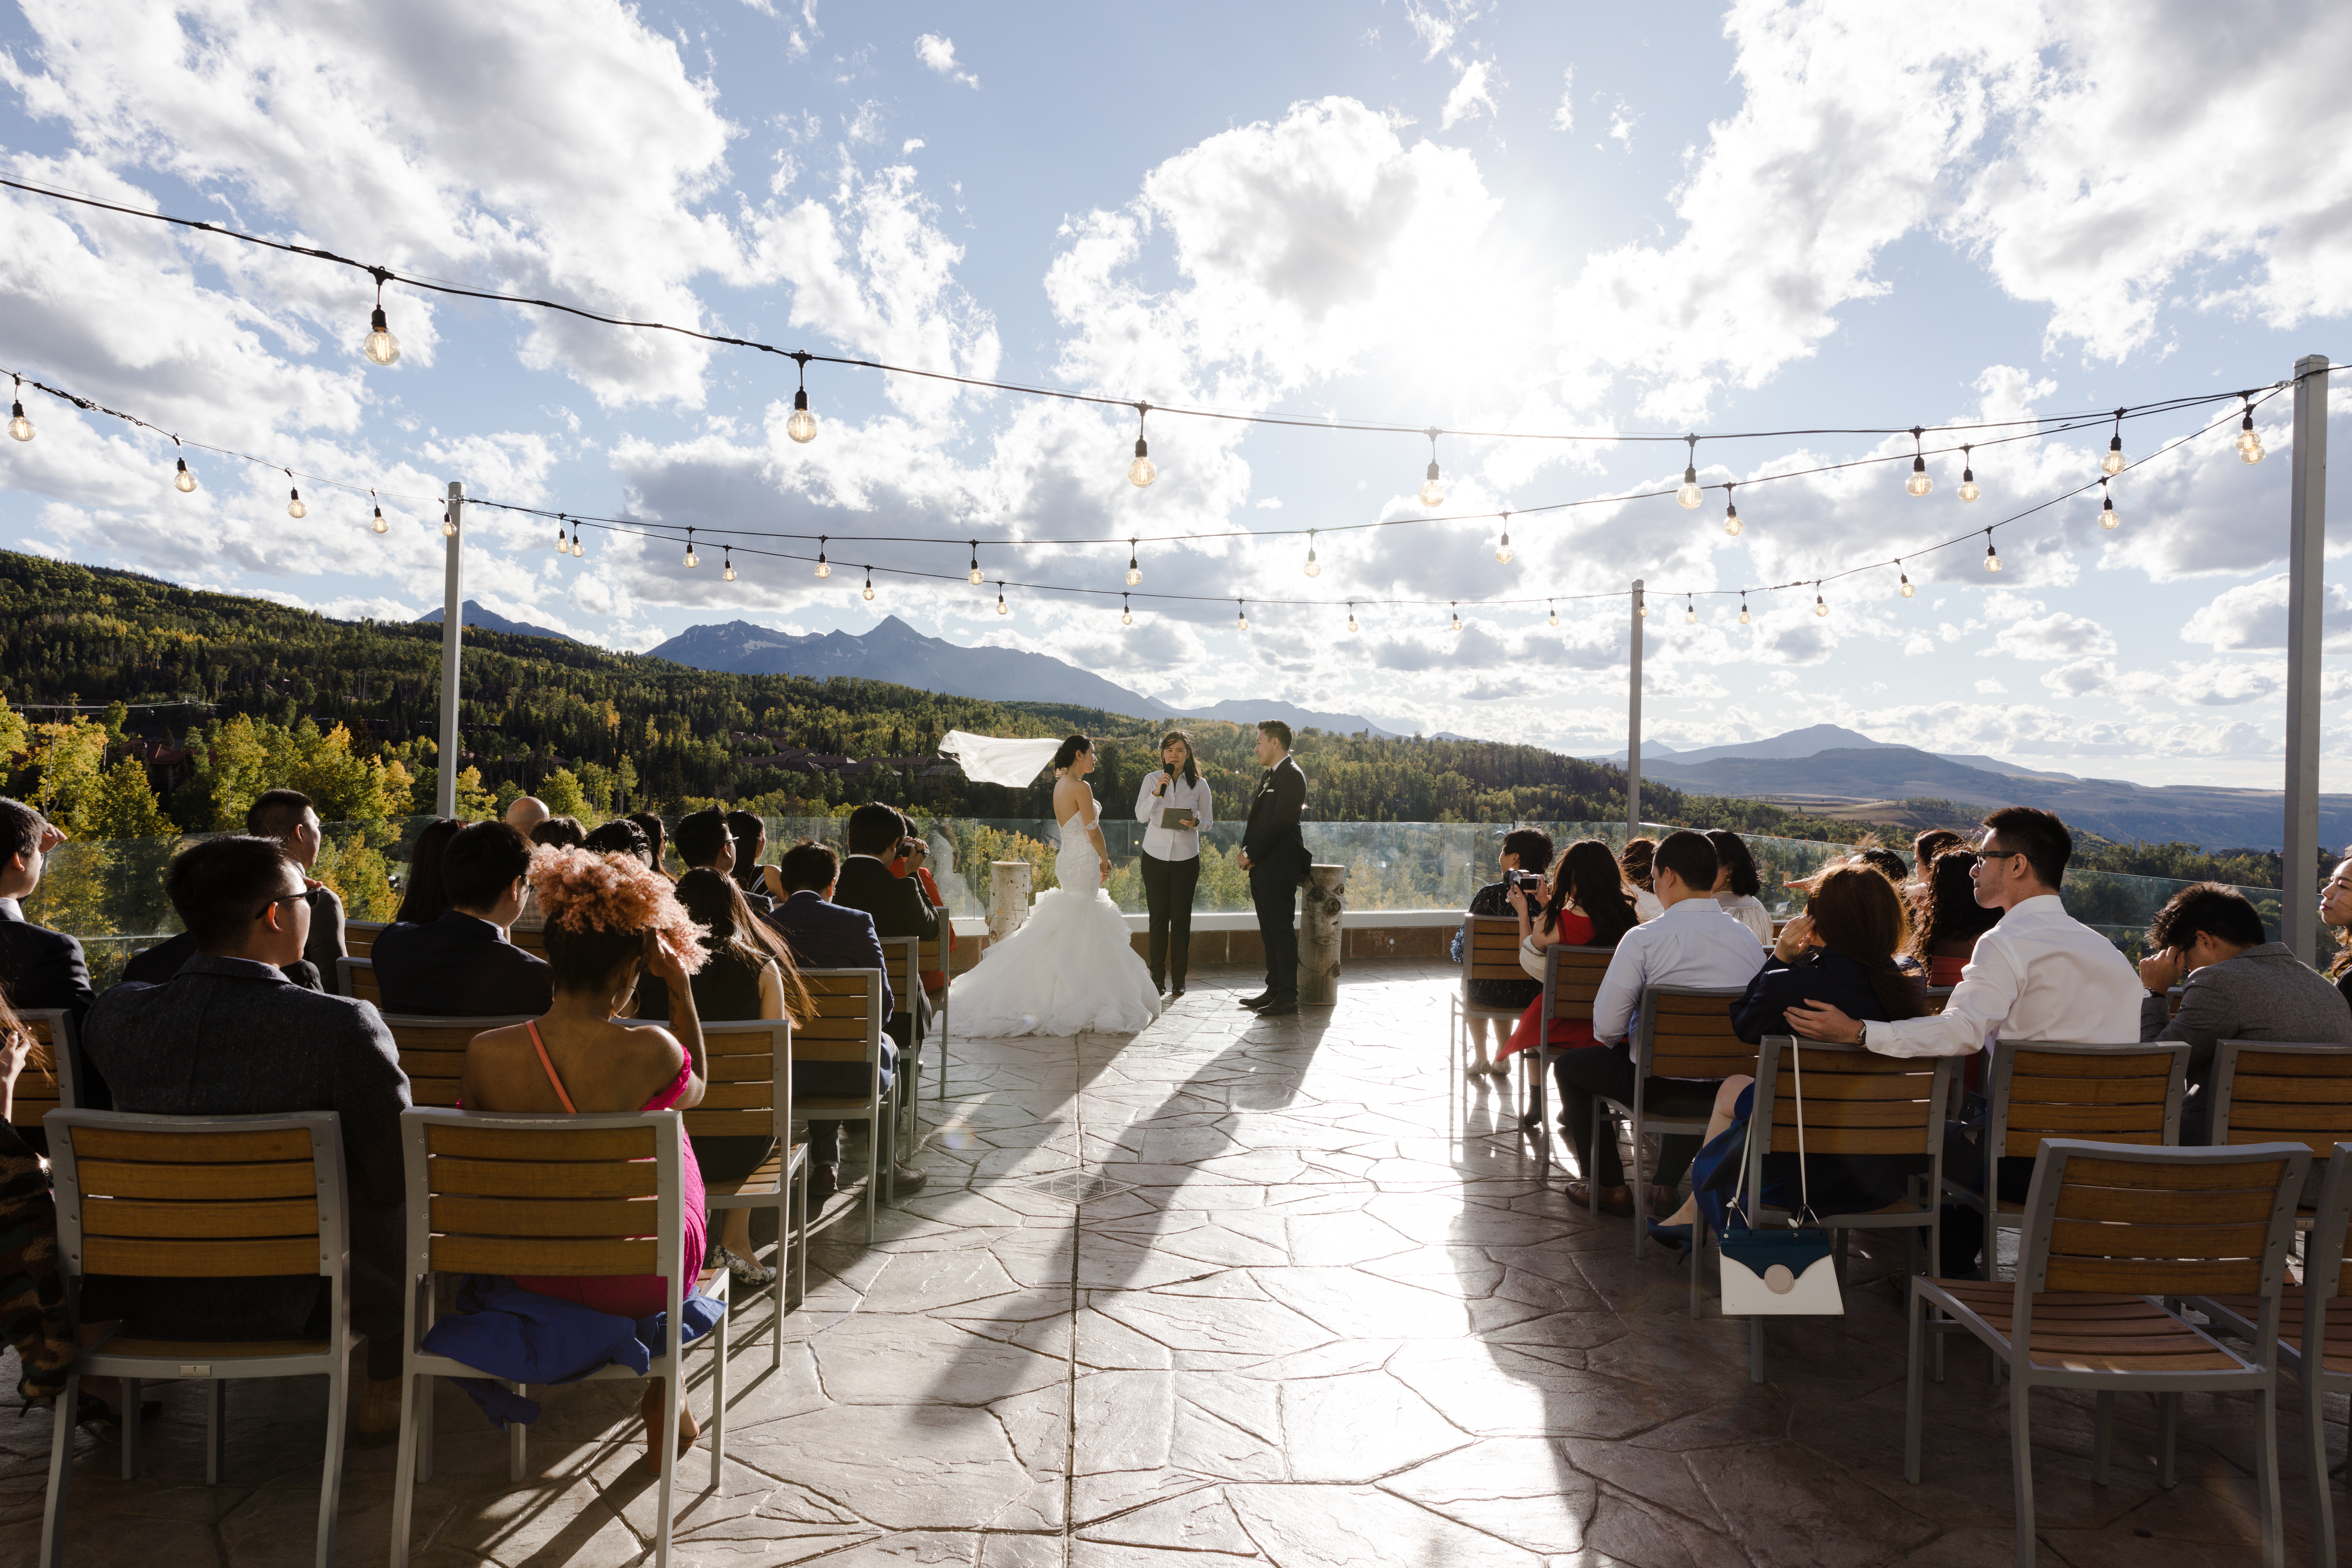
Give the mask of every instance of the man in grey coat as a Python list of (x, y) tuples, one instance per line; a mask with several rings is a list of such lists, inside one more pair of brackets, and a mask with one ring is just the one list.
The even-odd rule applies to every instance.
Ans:
[[(2352, 1007), (2331, 982), (2297, 959), (2284, 942), (2269, 942), (2258, 912), (2244, 896), (2224, 884), (2207, 882), (2184, 889), (2157, 913), (2147, 935), (2151, 956), (2141, 961), (2140, 975), (2148, 994), (2142, 999), (2140, 1037), (2143, 1041), (2187, 1041), (2192, 1046), (2187, 1072), (2191, 1096), (2184, 1110), (2183, 1144), (2203, 1144), (2210, 1137), (2212, 1090), (2210, 1082), (2217, 1042), (2226, 1039), (2296, 1043), (2352, 1043)], [(2179, 1013), (2168, 1016), (2168, 993), (2175, 985), (2184, 986)]]

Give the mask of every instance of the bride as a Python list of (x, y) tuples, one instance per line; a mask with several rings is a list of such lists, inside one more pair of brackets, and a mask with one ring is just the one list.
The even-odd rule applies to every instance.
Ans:
[(958, 1037), (1067, 1036), (1088, 1032), (1131, 1034), (1157, 1017), (1162, 1005), (1146, 963), (1133, 952), (1126, 921), (1101, 885), (1112, 868), (1098, 824), (1098, 806), (1086, 780), (1097, 762), (1091, 741), (1073, 734), (1055, 752), (1053, 805), (1063, 840), (1055, 863), (1059, 887), (1040, 893), (1025, 923), (986, 952), (976, 967), (953, 982), (952, 1026)]

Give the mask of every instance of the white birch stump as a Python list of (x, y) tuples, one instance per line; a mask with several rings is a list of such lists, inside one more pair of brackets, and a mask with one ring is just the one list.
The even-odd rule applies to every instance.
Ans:
[(992, 942), (1004, 939), (1024, 924), (1030, 908), (1033, 868), (1026, 860), (991, 861), (990, 897), (988, 928)]
[(1298, 1000), (1301, 1005), (1330, 1005), (1336, 1004), (1342, 948), (1341, 937), (1347, 868), (1344, 865), (1315, 864), (1301, 889), (1298, 925)]

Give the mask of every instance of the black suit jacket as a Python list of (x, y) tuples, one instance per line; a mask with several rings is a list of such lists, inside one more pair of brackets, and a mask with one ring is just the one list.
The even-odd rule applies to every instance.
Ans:
[[(940, 913), (927, 903), (916, 879), (894, 877), (884, 861), (862, 856), (845, 858), (841, 867), (832, 902), (843, 907), (862, 910), (871, 916), (877, 939), (917, 939), (929, 942), (940, 938)], [(927, 1021), (930, 1005), (918, 986), (916, 1003)], [(911, 999), (899, 995), (897, 1009), (902, 1013)]]
[(381, 991), (383, 1013), (397, 1016), (535, 1016), (544, 1014), (551, 1005), (551, 971), (544, 960), (512, 944), (495, 925), (453, 909), (431, 923), (397, 922), (379, 933), (371, 953)]
[[(22, 1010), (66, 1010), (79, 1026), (95, 1000), (81, 944), (70, 935), (26, 922), (15, 899), (0, 899), (0, 988), (14, 1007)], [(82, 1109), (110, 1110), (114, 1105), (102, 1074), (91, 1063), (85, 1047), (76, 1054), (77, 1083)]]
[(1288, 755), (1265, 773), (1252, 795), (1242, 845), (1253, 863), (1253, 874), (1286, 876), (1294, 880), (1304, 879), (1310, 865), (1300, 825), (1306, 802), (1307, 782), (1294, 757)]
[[(198, 955), (198, 948), (192, 933), (182, 931), (155, 947), (145, 950), (128, 960), (120, 979), (125, 983), (161, 984), (172, 980), (190, 960)], [(279, 968), (280, 973), (293, 984), (313, 992), (326, 992), (323, 975), (307, 958)]]
[[(766, 918), (783, 936), (801, 969), (877, 969), (882, 973), (881, 1001), (887, 1018), (894, 1003), (889, 971), (870, 915), (824, 900), (816, 892), (799, 892), (777, 905)], [(794, 1064), (794, 1091), (826, 1096), (862, 1094), (866, 1087), (862, 1073), (834, 1063)], [(887, 1038), (881, 1045), (887, 1091), (895, 1068), (895, 1049)]]

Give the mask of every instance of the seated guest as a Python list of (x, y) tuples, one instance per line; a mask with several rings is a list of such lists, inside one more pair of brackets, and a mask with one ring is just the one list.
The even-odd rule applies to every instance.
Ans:
[[(1858, 1017), (1877, 1020), (1920, 1017), (1925, 1012), (1924, 984), (1899, 970), (1895, 960), (1906, 936), (1907, 916), (1896, 887), (1874, 867), (1849, 863), (1822, 873), (1804, 912), (1786, 922), (1770, 956), (1731, 1010), (1735, 1028), (1742, 1040), (1759, 1045), (1767, 1035), (1801, 1035), (1788, 1021), (1786, 1008), (1805, 1002), (1831, 1002)], [(1904, 1197), (1909, 1178), (1927, 1170), (1926, 1155), (1807, 1155), (1801, 1184), (1793, 1156), (1772, 1154), (1765, 1159), (1762, 1202), (1775, 1207), (1800, 1211), (1809, 1200), (1816, 1214), (1846, 1214), (1882, 1207)], [(1738, 1074), (1724, 1080), (1717, 1095), (1706, 1139), (1710, 1142), (1750, 1114), (1754, 1078)], [(1697, 1212), (1696, 1194), (1669, 1220), (1651, 1223), (1652, 1235), (1665, 1245), (1688, 1249)]]
[(773, 902), (765, 881), (766, 868), (761, 864), (768, 846), (764, 819), (755, 813), (739, 808), (727, 814), (726, 826), (735, 846), (736, 860), (733, 878), (757, 912), (761, 912)]
[[(877, 969), (882, 973), (880, 1002), (886, 1019), (894, 1016), (891, 975), (870, 914), (833, 902), (841, 866), (831, 847), (804, 840), (780, 857), (775, 868), (786, 896), (766, 919), (786, 940), (799, 969)], [(794, 1097), (842, 1098), (866, 1094), (868, 1084), (866, 1069), (837, 1063), (796, 1063), (793, 1069)], [(810, 1120), (811, 1194), (824, 1198), (837, 1190), (844, 1124), (837, 1121)], [(896, 1076), (897, 1042), (887, 1031), (879, 1046), (883, 1101), (889, 1104)], [(921, 1186), (927, 1174), (899, 1163), (894, 1175), (900, 1189)]]
[[(2053, 813), (2012, 805), (1989, 814), (1971, 872), (1978, 904), (2004, 911), (1998, 924), (1979, 937), (1973, 955), (1942, 1013), (1881, 1023), (1859, 1021), (1829, 1001), (1809, 1001), (1785, 1009), (1792, 1032), (1808, 1038), (1854, 1044), (1895, 1057), (1974, 1056), (1999, 1040), (2137, 1046), (2141, 984), (2133, 966), (2105, 936), (2066, 914), (2058, 891), (2073, 847), (2072, 836)], [(1969, 1276), (1982, 1243), (1982, 1215), (1972, 1206), (1947, 1205), (1942, 1217), (1942, 1275)], [(1957, 1131), (1946, 1142), (1946, 1179), (1973, 1186), (1982, 1182), (1982, 1152), (1975, 1142)], [(2001, 1156), (1993, 1173), (1997, 1197), (2021, 1203), (2031, 1186), (2032, 1158)]]
[[(260, 795), (247, 814), (247, 834), (276, 840), (305, 875), (312, 914), (310, 937), (301, 961), (286, 971), (288, 980), (310, 990), (331, 989), (337, 960), (346, 955), (343, 907), (334, 889), (308, 876), (322, 847), (321, 821), (308, 796), (289, 789), (278, 789)], [(131, 958), (123, 968), (122, 980), (155, 984), (169, 980), (196, 951), (193, 934), (185, 931)]]
[[(914, 831), (910, 822), (899, 857), (889, 863), (894, 876), (913, 880), (928, 907), (938, 919), (942, 955), (953, 942), (952, 919), (947, 913), (944, 900), (926, 864), (929, 849), (924, 838)], [(928, 997), (943, 990), (950, 979), (945, 969), (919, 971), (919, 977)]]
[(656, 864), (654, 847), (641, 826), (633, 818), (615, 817), (589, 832), (583, 841), (583, 847), (592, 852), (627, 854), (652, 869)]
[(666, 864), (666, 846), (667, 829), (660, 816), (653, 812), (630, 813), (625, 819), (637, 826), (646, 837), (647, 863), (655, 871), (666, 877), (670, 876)]
[[(1584, 1206), (1597, 1184), (1600, 1208), (1623, 1218), (1634, 1214), (1633, 1195), (1625, 1184), (1614, 1128), (1604, 1126), (1598, 1148), (1589, 1148), (1595, 1094), (1603, 1094), (1630, 1104), (1636, 1083), (1630, 1038), (1643, 990), (1655, 986), (1745, 988), (1766, 958), (1751, 930), (1721, 909), (1711, 895), (1720, 875), (1715, 847), (1702, 833), (1676, 829), (1657, 843), (1651, 863), (1652, 881), (1664, 912), (1621, 937), (1592, 1006), (1595, 1045), (1564, 1051), (1555, 1061), (1564, 1129), (1577, 1152), (1584, 1180), (1568, 1184), (1570, 1201)], [(1696, 1115), (1713, 1103), (1716, 1082), (1652, 1078), (1645, 1102), (1664, 1113)], [(1661, 1139), (1653, 1207), (1679, 1183), (1699, 1142), (1684, 1135)]]
[[(547, 916), (545, 931), (553, 986), (551, 1000), (533, 1022), (484, 1031), (468, 1043), (462, 1081), (463, 1105), (476, 1110), (575, 1114), (693, 1109), (705, 1096), (708, 1064), (690, 977), (706, 961), (694, 924), (663, 879), (628, 857), (572, 849), (545, 851), (531, 867), (531, 879)], [(632, 1320), (666, 1310), (669, 1274), (628, 1277), (515, 1276), (517, 1286)], [(706, 1201), (696, 1150), (689, 1138), (681, 1152), (683, 1230), (681, 1296), (692, 1294), (706, 1254)], [(642, 973), (667, 987), (669, 1027), (632, 1027), (614, 1023), (636, 988)], [(657, 1472), (665, 1383), (651, 1379), (642, 1399), (650, 1470)], [(688, 1447), (699, 1431), (682, 1387), (679, 1403), (679, 1447)], [(503, 823), (482, 827), (523, 839)]]
[[(1511, 887), (1506, 897), (1521, 927), (1521, 964), (1532, 975), (1540, 973), (1551, 946), (1614, 947), (1638, 921), (1617, 863), (1603, 841), (1590, 837), (1569, 847), (1554, 869), (1539, 914), (1531, 910), (1524, 884)], [(1504, 1058), (1536, 1046), (1542, 1005), (1540, 978), (1502, 1054)], [(1552, 1047), (1595, 1045), (1590, 1020), (1553, 1020), (1546, 1043)], [(1498, 1070), (1507, 1072), (1507, 1065), (1498, 1062)]]
[(1851, 859), (1871, 867), (1885, 876), (1890, 883), (1899, 890), (1907, 885), (1911, 878), (1911, 869), (1895, 851), (1874, 843), (1866, 843), (1857, 847)]
[[(847, 856), (842, 860), (833, 902), (870, 914), (877, 939), (938, 940), (940, 935), (940, 914), (923, 899), (919, 885), (892, 875), (888, 862), (898, 858), (907, 835), (905, 820), (895, 808), (881, 803), (868, 803), (853, 811), (846, 825)], [(919, 993), (915, 997), (899, 996), (890, 1025), (892, 1036), (902, 1051), (913, 1049), (930, 1014), (929, 1000)]]
[[(2222, 1039), (2306, 1043), (2352, 1043), (2352, 1006), (2328, 980), (2299, 961), (2284, 942), (2268, 941), (2261, 917), (2250, 900), (2228, 885), (2204, 881), (2176, 893), (2151, 921), (2139, 973), (2147, 994), (2140, 1003), (2139, 1032), (2141, 1040), (2190, 1042), (2182, 1143), (2209, 1142), (2213, 1100), (2210, 1080), (2216, 1045)], [(2180, 1008), (2171, 1015), (2168, 993), (2175, 985), (2184, 986)]]
[[(677, 883), (676, 895), (690, 919), (708, 932), (699, 940), (708, 962), (690, 977), (698, 1015), (704, 1023), (788, 1018), (803, 1026), (814, 1016), (814, 1006), (787, 944), (772, 928), (753, 914), (738, 884), (713, 868), (688, 870)], [(698, 1138), (697, 1154), (706, 1183), (740, 1182), (765, 1162), (775, 1147), (772, 1136), (741, 1135)], [(736, 1281), (754, 1289), (773, 1283), (773, 1270), (756, 1262), (748, 1208), (726, 1209), (715, 1261), (726, 1264)], [(667, 992), (639, 996), (638, 1017), (668, 1017)], [(682, 821), (678, 835), (682, 855), (688, 833)]]
[(586, 831), (577, 818), (570, 816), (559, 816), (551, 817), (530, 831), (529, 837), (535, 847), (557, 848), (583, 847), (585, 844)]
[[(273, 839), (230, 836), (196, 844), (175, 857), (166, 875), (165, 892), (196, 943), (197, 953), (164, 984), (120, 984), (97, 1001), (86, 1023), (85, 1043), (124, 1111), (178, 1116), (224, 1116), (326, 1110), (338, 1114), (350, 1209), (351, 1324), (367, 1338), (368, 1379), (357, 1426), (364, 1436), (388, 1436), (398, 1427), (403, 1305), (397, 1283), (406, 1236), (399, 1119), (411, 1099), (393, 1039), (375, 1009), (363, 1002), (293, 986), (282, 973), (304, 952), (311, 910), (304, 876)], [(86, 1279), (79, 1313), (85, 1325), (120, 1318), (128, 1335), (181, 1341), (289, 1340), (323, 1335), (328, 1300), (319, 1278), (156, 1279), (93, 1276)]]
[(427, 924), (438, 920), (450, 907), (441, 875), (441, 857), (449, 842), (465, 825), (462, 821), (454, 818), (433, 821), (421, 831), (412, 849), (401, 902), (394, 913), (393, 923)]
[(537, 797), (525, 795), (511, 802), (503, 815), (504, 821), (528, 839), (539, 826), (551, 819), (552, 813), (543, 801)]
[(1978, 857), (1966, 847), (1946, 851), (1936, 859), (1917, 898), (1909, 955), (1925, 970), (1928, 984), (1938, 987), (1957, 985), (1979, 938), (2000, 921), (2003, 910), (1978, 903), (1974, 875)]
[(1937, 857), (1948, 850), (1962, 847), (1965, 842), (1961, 835), (1949, 829), (1931, 828), (1918, 833), (1914, 839), (1910, 892), (1915, 899), (1924, 890)]
[(1658, 917), (1664, 909), (1652, 888), (1653, 858), (1657, 841), (1645, 837), (1637, 837), (1630, 839), (1619, 856), (1619, 864), (1641, 921), (1644, 922)]
[(395, 923), (379, 934), (372, 952), (383, 1013), (407, 1016), (491, 1016), (541, 1013), (549, 1005), (551, 981), (547, 962), (510, 942), (508, 933), (520, 911), (534, 851), (521, 835), (501, 821), (468, 825), (452, 837), (441, 858), (441, 875), (450, 903), (449, 910), (430, 924)]
[(2338, 930), (2339, 951), (2326, 973), (2352, 1003), (2352, 858), (2337, 863), (2322, 889), (2319, 913), (2323, 923)]
[[(1480, 886), (1472, 895), (1465, 913), (1470, 917), (1505, 918), (1514, 911), (1508, 898), (1523, 877), (1540, 884), (1554, 858), (1550, 837), (1538, 828), (1521, 828), (1504, 834), (1498, 856), (1499, 880)], [(1540, 992), (1540, 981), (1515, 977), (1499, 979), (1469, 979), (1464, 989), (1473, 1006), (1525, 1009)], [(1510, 1069), (1500, 1058), (1508, 1053), (1497, 1048), (1490, 1060), (1489, 1037), (1501, 1038), (1501, 1019), (1473, 1017), (1465, 1023), (1476, 1055), (1465, 1069), (1467, 1076), (1506, 1076)], [(1453, 962), (1466, 962), (1462, 928), (1457, 928), (1452, 945)], [(1528, 934), (1528, 916), (1519, 916), (1523, 942)]]
[(1704, 835), (1715, 849), (1718, 865), (1717, 879), (1713, 891), (1717, 906), (1753, 931), (1761, 946), (1769, 947), (1773, 941), (1771, 918), (1757, 896), (1762, 883), (1750, 851), (1738, 834), (1717, 828)]
[[(48, 853), (67, 837), (37, 811), (13, 798), (0, 796), (0, 989), (25, 1011), (65, 1010), (80, 1021), (95, 1000), (81, 945), (75, 937), (26, 922), (20, 905), (40, 884)], [(106, 1084), (99, 1072), (86, 1069), (76, 1074), (84, 1109), (110, 1109)], [(26, 1141), (38, 1153), (46, 1153), (46, 1137), (40, 1129), (26, 1129)], [(77, 1068), (88, 1068), (87, 1049), (77, 1054)]]
[(735, 839), (727, 828), (725, 815), (714, 806), (688, 814), (679, 819), (673, 840), (677, 855), (688, 869), (711, 868), (730, 879), (736, 863)]

